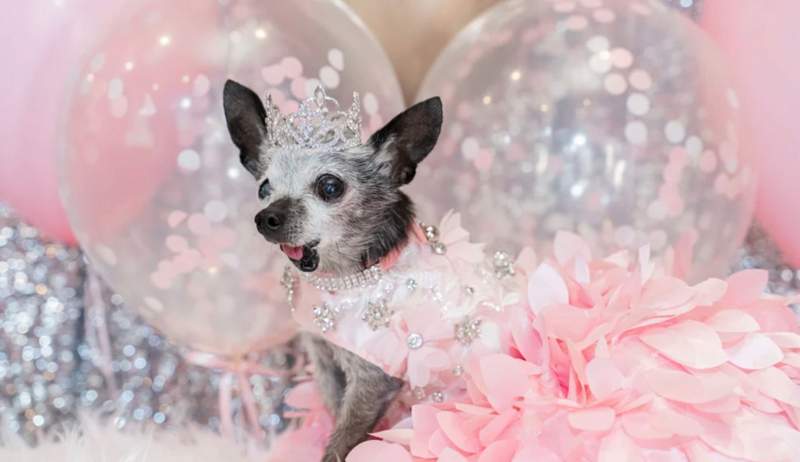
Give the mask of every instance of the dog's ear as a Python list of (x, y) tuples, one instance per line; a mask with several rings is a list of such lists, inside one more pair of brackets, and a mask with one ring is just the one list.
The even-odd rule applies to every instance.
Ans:
[(248, 88), (232, 80), (227, 80), (223, 92), (223, 103), (228, 129), (233, 142), (240, 150), (240, 159), (244, 167), (258, 179), (264, 172), (264, 166), (260, 159), (260, 147), (267, 135), (266, 120), (266, 111), (258, 95)]
[(371, 136), (368, 142), (373, 148), (378, 162), (389, 165), (388, 172), (391, 179), (399, 186), (407, 184), (415, 177), (417, 164), (423, 160), (435, 146), (441, 130), (442, 122), (442, 104), (440, 98), (434, 97), (416, 104), (404, 111)]

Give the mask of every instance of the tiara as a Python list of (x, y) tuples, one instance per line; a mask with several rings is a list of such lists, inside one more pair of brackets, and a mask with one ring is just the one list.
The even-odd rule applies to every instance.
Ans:
[(354, 92), (352, 103), (348, 111), (341, 111), (338, 101), (328, 96), (323, 88), (319, 86), (314, 90), (313, 96), (301, 102), (296, 112), (284, 116), (272, 100), (271, 95), (267, 97), (266, 114), (267, 136), (267, 148), (285, 148), (317, 152), (347, 149), (361, 144), (361, 124), (359, 95)]

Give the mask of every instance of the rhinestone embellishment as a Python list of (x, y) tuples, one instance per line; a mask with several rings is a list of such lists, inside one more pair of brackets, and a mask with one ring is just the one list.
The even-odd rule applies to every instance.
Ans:
[(327, 333), (328, 331), (332, 331), (336, 329), (336, 322), (338, 314), (338, 309), (332, 307), (327, 302), (322, 305), (313, 307), (314, 322), (318, 326), (322, 333)]
[(433, 402), (437, 403), (441, 403), (445, 401), (445, 397), (444, 393), (440, 391), (436, 391), (431, 394), (431, 398)]
[(367, 323), (371, 330), (375, 331), (383, 327), (389, 327), (391, 317), (394, 313), (387, 305), (385, 300), (382, 299), (375, 302), (368, 302), (368, 308), (362, 316), (361, 319)]
[(406, 285), (408, 289), (408, 290), (413, 292), (417, 287), (418, 285), (416, 280), (411, 278), (410, 278), (406, 281)]
[(493, 267), (496, 279), (502, 279), (506, 277), (513, 276), (515, 273), (511, 256), (507, 253), (502, 251), (497, 251), (493, 257)]
[(422, 223), (420, 223), (420, 227), (421, 227), (430, 246), (434, 254), (438, 255), (442, 255), (446, 254), (447, 248), (445, 244), (439, 241), (439, 231), (435, 226)]
[(480, 334), (481, 320), (467, 317), (462, 321), (454, 326), (455, 337), (462, 345), (470, 345)]
[(307, 281), (314, 287), (322, 291), (333, 292), (358, 288), (365, 288), (377, 284), (383, 277), (383, 273), (379, 266), (375, 265), (356, 274), (342, 277), (320, 277), (313, 274), (303, 273)]
[(291, 311), (295, 311), (294, 299), (294, 295), (296, 290), (296, 280), (293, 274), (291, 266), (287, 265), (284, 269), (281, 279), (280, 283), (282, 287), (286, 290), (286, 298)]
[(439, 234), (438, 230), (435, 226), (429, 225), (421, 225), (427, 240), (432, 242), (438, 240)]
[(410, 349), (415, 350), (421, 348), (424, 342), (423, 336), (418, 333), (410, 333), (407, 338), (407, 344)]

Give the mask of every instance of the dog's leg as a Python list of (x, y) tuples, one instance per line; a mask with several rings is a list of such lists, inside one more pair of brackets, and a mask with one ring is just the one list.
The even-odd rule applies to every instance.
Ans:
[(346, 376), (347, 384), (334, 430), (327, 447), (323, 462), (333, 462), (344, 461), (348, 453), (357, 445), (367, 439), (368, 435), (382, 417), (402, 386), (403, 382), (384, 373), (382, 369), (352, 353), (343, 349), (332, 346), (337, 359)]
[(310, 334), (305, 334), (303, 337), (307, 352), (314, 367), (314, 378), (324, 403), (333, 417), (337, 420), (339, 414), (346, 383), (345, 374), (337, 361), (333, 345), (323, 339)]

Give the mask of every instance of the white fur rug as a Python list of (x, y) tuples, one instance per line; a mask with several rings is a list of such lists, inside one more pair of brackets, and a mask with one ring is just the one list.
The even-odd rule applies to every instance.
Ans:
[(234, 442), (206, 430), (157, 431), (151, 432), (118, 431), (110, 424), (84, 418), (81, 432), (72, 431), (53, 438), (33, 448), (29, 447), (17, 438), (5, 435), (2, 440), (6, 444), (0, 447), (0, 461), (17, 462), (212, 462), (246, 462), (267, 460), (266, 455), (260, 451), (252, 449), (247, 450)]

